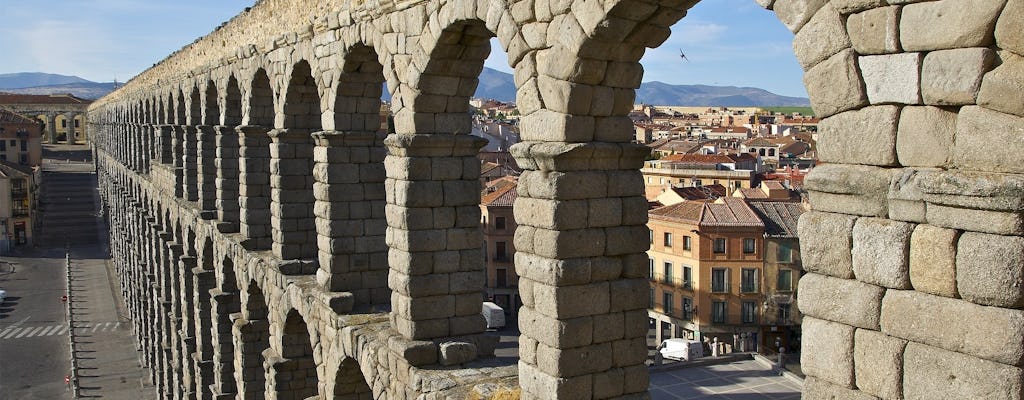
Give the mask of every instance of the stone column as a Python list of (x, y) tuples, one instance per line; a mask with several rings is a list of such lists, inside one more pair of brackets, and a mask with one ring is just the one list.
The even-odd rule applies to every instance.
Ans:
[(239, 212), (240, 231), (246, 238), (244, 244), (247, 250), (266, 250), (271, 248), (270, 204), (271, 200), (270, 179), (270, 145), (269, 128), (257, 126), (239, 126), (237, 130), (239, 137)]
[(46, 125), (48, 140), (50, 144), (57, 144), (56, 114), (46, 114)]
[(197, 126), (182, 126), (184, 135), (182, 164), (183, 170), (183, 187), (184, 199), (188, 201), (197, 201), (199, 198), (198, 173), (198, 157), (199, 131)]
[[(389, 286), (392, 290), (392, 311), (390, 316), (392, 327), (408, 340), (442, 340), (447, 337), (472, 335), (485, 331), (485, 322), (479, 310), (485, 285), (485, 276), (481, 246), (483, 239), (479, 228), (480, 208), (479, 162), (476, 156), (485, 139), (467, 135), (429, 134), (390, 135), (384, 142), (390, 152), (386, 159), (387, 240), (390, 266)], [(477, 347), (467, 343), (473, 350), (462, 353), (475, 355)], [(444, 364), (459, 360), (442, 360)]]
[(512, 147), (512, 153), (524, 171), (519, 179), (515, 215), (518, 226), (515, 237), (515, 262), (523, 305), (520, 311), (520, 349), (519, 378), (524, 399), (605, 398), (630, 395), (645, 395), (648, 385), (646, 334), (648, 330), (649, 284), (647, 277), (647, 206), (640, 169), (649, 150), (641, 145), (610, 143), (569, 143), (525, 142)]
[(75, 144), (75, 114), (67, 114), (66, 117), (68, 122), (67, 125), (67, 144)]
[(214, 375), (211, 391), (215, 399), (234, 399), (237, 388), (234, 373), (235, 369), (234, 356), (234, 346), (232, 332), (232, 315), (240, 315), (240, 301), (238, 292), (224, 292), (219, 289), (211, 289), (210, 293), (213, 309), (213, 315), (215, 319), (214, 331), (212, 336)]
[(233, 315), (232, 334), (233, 342), (238, 344), (234, 349), (234, 362), (235, 380), (237, 384), (237, 394), (242, 398), (248, 399), (253, 398), (263, 398), (266, 384), (263, 363), (262, 353), (269, 348), (269, 322), (265, 319), (249, 321), (240, 314)]
[(317, 249), (313, 210), (313, 183), (312, 168), (313, 146), (310, 132), (303, 130), (294, 130), (275, 129), (269, 133), (272, 140), (270, 148), (271, 223), (274, 255), (283, 260), (310, 259), (316, 256)]
[(213, 355), (214, 349), (212, 337), (213, 325), (211, 309), (211, 291), (216, 285), (215, 271), (197, 267), (192, 270), (194, 279), (194, 290), (191, 294), (194, 298), (193, 302), (196, 306), (196, 318), (194, 322), (194, 327), (196, 335), (196, 351), (193, 355), (195, 362), (194, 376), (196, 377), (200, 392), (204, 399), (212, 397), (211, 387), (214, 383), (214, 370)]
[(221, 233), (232, 233), (239, 232), (240, 211), (239, 198), (239, 137), (235, 127), (223, 126), (216, 126), (216, 139), (216, 206), (220, 222), (216, 226)]
[(174, 172), (174, 184), (173, 189), (176, 198), (182, 198), (185, 192), (184, 173), (184, 166), (185, 130), (185, 126), (173, 125), (172, 157)]
[(174, 162), (174, 127), (170, 125), (159, 125), (156, 128), (157, 145), (156, 158), (160, 164), (169, 164), (173, 166)]
[(215, 162), (216, 156), (216, 129), (212, 126), (197, 126), (197, 178), (198, 198), (199, 206), (201, 211), (200, 216), (204, 219), (215, 219), (217, 215), (216, 180), (217, 174), (217, 168)]
[(383, 161), (387, 151), (383, 146), (383, 135), (375, 132), (320, 132), (313, 135), (315, 141), (313, 174), (316, 181), (314, 187), (316, 224), (319, 247), (317, 281), (329, 291), (345, 291), (353, 293), (357, 304), (386, 304), (391, 296), (387, 284), (387, 257), (384, 186), (385, 173)]

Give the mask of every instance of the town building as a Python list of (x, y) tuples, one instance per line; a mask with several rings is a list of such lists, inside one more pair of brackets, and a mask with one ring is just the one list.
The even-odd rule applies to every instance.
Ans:
[(82, 143), (89, 141), (89, 134), (86, 122), (86, 112), (92, 101), (79, 98), (69, 94), (55, 95), (37, 95), (0, 93), (0, 106), (29, 118), (37, 118), (45, 124), (47, 143), (55, 143), (62, 141), (69, 143)]
[(32, 245), (36, 204), (36, 190), (39, 170), (42, 160), (42, 151), (41, 138), (44, 125), (38, 120), (23, 116), (0, 106), (0, 254), (8, 254), (15, 246)]
[(487, 274), (486, 297), (505, 310), (506, 315), (516, 319), (518, 307), (522, 305), (518, 291), (518, 279), (513, 262), (515, 253), (514, 236), (517, 227), (513, 212), (513, 205), (517, 196), (517, 177), (505, 177), (490, 181), (481, 194), (481, 227), (484, 239), (483, 247)]
[(731, 195), (734, 190), (742, 188), (751, 188), (755, 183), (757, 160), (748, 154), (678, 154), (655, 160), (647, 161), (641, 171), (643, 175), (646, 196), (650, 201), (656, 198), (663, 192), (673, 186), (689, 186), (722, 185), (728, 189), (727, 195)]
[(43, 125), (40, 121), (14, 112), (0, 106), (0, 161), (5, 161), (13, 164), (27, 166), (39, 166), (42, 161), (42, 147), (41, 140)]
[[(713, 340), (740, 346), (741, 342), (755, 344), (760, 334), (764, 298), (761, 280), (763, 274), (765, 225), (754, 211), (741, 199), (725, 197), (712, 203), (687, 201), (649, 211), (650, 249), (648, 253), (651, 284), (650, 292), (652, 307), (648, 314), (655, 323), (657, 341), (679, 337), (701, 340)], [(744, 344), (742, 349), (753, 350), (748, 344)]]
[(750, 201), (749, 205), (763, 222), (765, 227), (764, 244), (763, 292), (765, 297), (759, 342), (762, 350), (774, 352), (783, 347), (788, 352), (799, 351), (801, 317), (797, 305), (797, 291), (799, 278), (804, 274), (797, 232), (797, 225), (799, 218), (806, 210), (806, 206), (800, 202)]

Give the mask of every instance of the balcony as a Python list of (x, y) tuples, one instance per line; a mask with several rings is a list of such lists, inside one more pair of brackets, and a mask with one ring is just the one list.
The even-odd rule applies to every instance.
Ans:
[(670, 286), (683, 289), (692, 290), (692, 282), (684, 280), (683, 279), (656, 273), (652, 276), (650, 278), (651, 281)]

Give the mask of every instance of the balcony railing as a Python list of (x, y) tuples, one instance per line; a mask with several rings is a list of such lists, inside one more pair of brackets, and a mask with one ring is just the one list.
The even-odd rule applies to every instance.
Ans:
[(729, 293), (730, 291), (730, 285), (727, 283), (714, 283), (713, 281), (711, 289), (712, 294), (713, 293)]
[(757, 284), (755, 283), (745, 283), (740, 285), (741, 293), (759, 293), (759, 289)]
[(683, 279), (656, 273), (652, 276), (650, 278), (651, 281), (679, 288), (688, 289), (692, 289), (692, 282)]
[(666, 315), (672, 317), (687, 321), (693, 321), (693, 311), (687, 311), (678, 309), (674, 307), (670, 309), (666, 310), (663, 303), (654, 303), (652, 308), (656, 311)]

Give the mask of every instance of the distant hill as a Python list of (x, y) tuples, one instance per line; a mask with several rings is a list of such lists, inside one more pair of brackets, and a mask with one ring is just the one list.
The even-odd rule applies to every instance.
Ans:
[(114, 89), (114, 83), (99, 83), (87, 81), (85, 82), (33, 87), (14, 89), (2, 89), (2, 91), (10, 93), (39, 95), (60, 94), (70, 94), (85, 99), (94, 100), (104, 96), (109, 93)]
[(58, 85), (76, 83), (91, 83), (90, 81), (74, 76), (70, 76), (32, 72), (24, 72), (20, 73), (0, 74), (0, 89), (15, 89), (36, 87)]
[[(809, 100), (805, 98), (781, 96), (762, 89), (743, 87), (695, 85), (672, 85), (660, 82), (644, 82), (637, 91), (636, 101), (656, 105), (724, 106), (732, 107), (753, 106), (809, 106)], [(480, 76), (480, 82), (474, 97), (493, 99), (508, 102), (514, 102), (516, 93), (513, 75), (486, 68)]]

